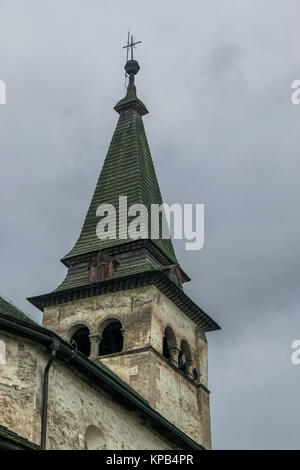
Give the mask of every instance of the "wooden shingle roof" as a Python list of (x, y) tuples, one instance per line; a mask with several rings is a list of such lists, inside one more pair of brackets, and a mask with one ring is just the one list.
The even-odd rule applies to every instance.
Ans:
[[(118, 231), (119, 211), (119, 196), (127, 196), (128, 207), (134, 204), (143, 204), (148, 210), (148, 234), (151, 239), (150, 221), (151, 209), (152, 204), (161, 205), (163, 202), (143, 124), (142, 116), (148, 112), (144, 104), (137, 98), (135, 86), (129, 85), (126, 97), (117, 104), (115, 108), (120, 115), (103, 167), (78, 240), (72, 250), (63, 258), (63, 262), (72, 257), (128, 243), (130, 239), (120, 239)], [(112, 204), (116, 210), (117, 218), (117, 238), (103, 240), (98, 238), (96, 234), (96, 227), (100, 219), (96, 214), (97, 209), (100, 204)], [(173, 263), (178, 264), (171, 239), (158, 239), (153, 241), (157, 246), (169, 259)]]

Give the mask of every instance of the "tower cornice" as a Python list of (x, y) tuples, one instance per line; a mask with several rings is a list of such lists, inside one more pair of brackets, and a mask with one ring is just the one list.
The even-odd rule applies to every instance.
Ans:
[(207, 314), (199, 307), (178, 287), (170, 280), (164, 271), (156, 270), (139, 273), (136, 275), (127, 276), (100, 282), (92, 285), (88, 284), (85, 286), (74, 288), (33, 297), (26, 299), (32, 304), (42, 311), (47, 307), (95, 296), (142, 287), (153, 285), (167, 297), (183, 312), (205, 332), (219, 330), (220, 326)]

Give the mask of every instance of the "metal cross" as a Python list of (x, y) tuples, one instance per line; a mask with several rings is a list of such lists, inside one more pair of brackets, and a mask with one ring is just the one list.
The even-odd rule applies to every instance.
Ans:
[(135, 41), (135, 39), (134, 39), (132, 34), (130, 37), (130, 32), (128, 32), (128, 38), (127, 45), (123, 47), (123, 49), (127, 49), (127, 56), (126, 61), (128, 61), (129, 48), (131, 48), (131, 60), (133, 60), (133, 50), (136, 45), (142, 42), (143, 41)]

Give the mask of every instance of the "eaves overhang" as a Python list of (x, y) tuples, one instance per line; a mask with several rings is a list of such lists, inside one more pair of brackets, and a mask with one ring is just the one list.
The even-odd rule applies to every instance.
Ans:
[(42, 311), (47, 307), (53, 306), (72, 301), (134, 288), (143, 287), (150, 285), (154, 285), (164, 294), (180, 309), (205, 332), (220, 330), (220, 326), (205, 312), (199, 307), (185, 294), (183, 290), (176, 286), (163, 271), (156, 270), (143, 272), (138, 274), (92, 284), (88, 284), (84, 286), (60, 291), (56, 291), (46, 294), (26, 299)]

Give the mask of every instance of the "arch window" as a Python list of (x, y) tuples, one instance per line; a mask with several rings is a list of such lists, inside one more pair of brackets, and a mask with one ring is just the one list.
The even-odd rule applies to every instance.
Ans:
[(175, 335), (173, 331), (170, 327), (166, 327), (163, 338), (163, 356), (167, 359), (171, 361), (172, 359), (172, 354), (175, 350), (176, 346), (176, 340)]
[(171, 360), (171, 354), (169, 350), (168, 342), (166, 337), (164, 334), (163, 341), (163, 355), (166, 359)]
[(189, 374), (189, 370), (192, 363), (191, 352), (188, 343), (184, 340), (181, 341), (181, 346), (178, 358), (178, 368), (184, 373), (188, 375)]
[(73, 340), (76, 344), (77, 350), (84, 354), (85, 356), (89, 357), (90, 355), (90, 340), (89, 335), (90, 337), (90, 332), (88, 328), (84, 326), (80, 326), (75, 332), (72, 336), (71, 339), (71, 343)]
[(113, 321), (107, 326), (106, 326), (102, 333), (102, 337), (99, 350), (99, 356), (103, 356), (122, 351), (123, 347), (123, 339), (122, 326), (121, 322), (117, 321)]

